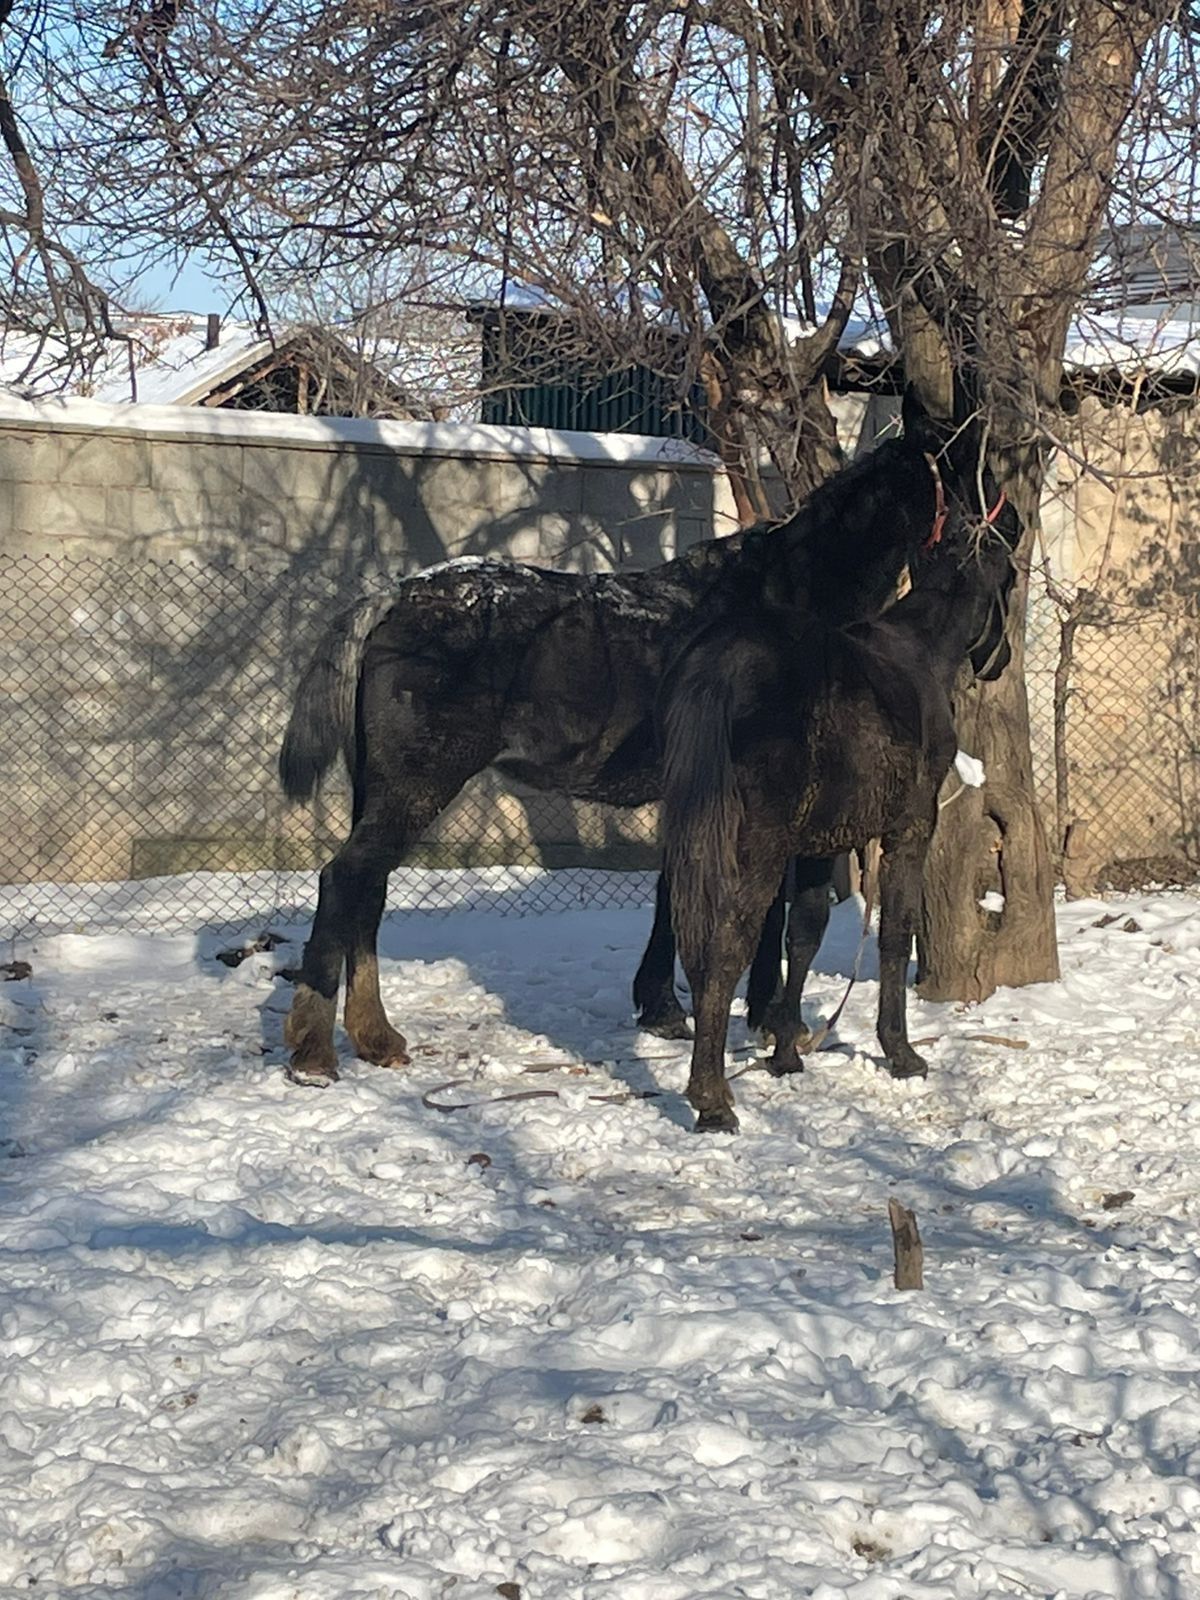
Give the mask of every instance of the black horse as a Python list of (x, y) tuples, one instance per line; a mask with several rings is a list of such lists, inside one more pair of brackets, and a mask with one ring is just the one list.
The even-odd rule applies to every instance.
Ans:
[(353, 785), (353, 827), (347, 842), (321, 873), (318, 907), (286, 1029), (293, 1080), (321, 1086), (337, 1078), (333, 1012), (343, 964), (347, 973), (345, 1025), (359, 1057), (386, 1066), (407, 1062), (405, 1040), (389, 1025), (379, 993), (375, 944), (390, 870), (469, 778), (490, 765), (537, 788), (627, 808), (659, 799), (660, 769), (654, 706), (667, 664), (696, 629), (765, 608), (843, 620), (876, 615), (894, 594), (899, 575), (936, 526), (940, 489), (927, 459), (913, 443), (892, 439), (824, 484), (786, 524), (701, 543), (671, 563), (640, 573), (579, 576), (475, 557), (429, 569), (401, 582), (390, 596), (362, 600), (333, 623), (299, 685), (280, 758), (281, 781), (289, 798), (306, 799), (341, 753)]
[[(911, 592), (878, 620), (841, 627), (773, 603), (720, 618), (687, 644), (668, 671), (662, 695), (664, 826), (675, 930), (693, 998), (695, 1039), (688, 1093), (701, 1129), (735, 1130), (738, 1124), (724, 1070), (725, 1035), (734, 988), (750, 957), (789, 856), (823, 858), (879, 837), (885, 846), (881, 878), (879, 1038), (894, 1078), (925, 1074), (926, 1064), (907, 1041), (903, 985), (920, 907), (922, 871), (937, 813), (937, 794), (957, 751), (950, 699), (955, 677), (968, 660), (977, 677), (997, 677), (1009, 658), (1005, 627), (1019, 523), (981, 466), (975, 429), (962, 430), (940, 459), (949, 498), (949, 522), (942, 541), (919, 559)], [(776, 1031), (775, 1071), (802, 1070), (798, 988)], [(799, 986), (824, 929), (828, 901), (808, 903), (805, 933), (798, 938), (796, 981)], [(993, 529), (979, 506), (981, 484), (992, 507)]]

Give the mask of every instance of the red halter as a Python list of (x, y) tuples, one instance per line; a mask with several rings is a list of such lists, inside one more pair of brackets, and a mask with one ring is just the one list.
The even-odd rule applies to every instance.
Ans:
[(947, 516), (947, 512), (942, 479), (934, 456), (926, 453), (924, 457), (934, 478), (935, 490), (935, 514), (931, 532), (922, 548), (928, 550), (941, 541)]
[[(921, 548), (928, 550), (941, 541), (948, 514), (942, 480), (936, 459), (933, 455), (926, 453), (924, 457), (934, 478), (935, 490), (935, 512), (931, 532)], [(984, 516), (984, 522), (988, 525), (993, 525), (1007, 500), (1006, 492), (1002, 489), (999, 493), (996, 503)]]

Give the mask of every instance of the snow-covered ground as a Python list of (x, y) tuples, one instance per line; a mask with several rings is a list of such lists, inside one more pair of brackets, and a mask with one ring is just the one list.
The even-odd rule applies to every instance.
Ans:
[[(62, 935), (17, 949), (34, 971), (0, 993), (0, 1590), (161, 1600), (168, 1596), (578, 1600), (947, 1600), (951, 1597), (1185, 1600), (1200, 1594), (1200, 959), (1200, 899), (1181, 893), (1060, 907), (1062, 983), (998, 996), (975, 1010), (912, 1003), (913, 1037), (934, 1037), (928, 1083), (891, 1083), (872, 1043), (873, 981), (856, 990), (828, 1048), (800, 1080), (739, 1079), (740, 1138), (696, 1138), (682, 1094), (687, 1050), (633, 1032), (626, 994), (648, 917), (638, 911), (395, 919), (385, 931), (384, 995), (415, 1052), (411, 1069), (391, 1074), (347, 1059), (343, 1081), (323, 1094), (290, 1086), (281, 1072), (288, 947), (222, 966), (211, 936)], [(894, 1290), (886, 1201), (894, 1194), (916, 1210), (927, 1248), (924, 1292)], [(835, 1002), (856, 945), (853, 904), (837, 912), (812, 989), (817, 1012)], [(443, 1102), (555, 1088), (558, 1096), (497, 1100), (443, 1116), (421, 1094), (456, 1077)]]

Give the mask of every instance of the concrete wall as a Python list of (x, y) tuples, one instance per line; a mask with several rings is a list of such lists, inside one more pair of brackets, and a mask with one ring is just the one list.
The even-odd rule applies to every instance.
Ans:
[(4, 553), (210, 561), (224, 559), (295, 563), (300, 557), (351, 554), (355, 560), (407, 571), (465, 553), (494, 553), (583, 570), (650, 564), (735, 523), (727, 484), (701, 453), (671, 441), (615, 439), (610, 449), (586, 436), (466, 425), (355, 422), (161, 407), (107, 407), (79, 401), (58, 406), (0, 402), (0, 514)]
[[(81, 881), (153, 876), (181, 870), (307, 867), (325, 858), (345, 831), (347, 807), (336, 787), (315, 809), (284, 811), (273, 767), (293, 688), (320, 632), (336, 609), (396, 576), (450, 557), (488, 552), (581, 571), (652, 565), (735, 521), (728, 486), (710, 458), (671, 441), (590, 438), (527, 430), (331, 420), (82, 403), (34, 406), (0, 403), (0, 820), (0, 882)], [(653, 813), (615, 814), (552, 797), (521, 795), (484, 776), (452, 806), (423, 847), (425, 860), (647, 863), (655, 857)]]

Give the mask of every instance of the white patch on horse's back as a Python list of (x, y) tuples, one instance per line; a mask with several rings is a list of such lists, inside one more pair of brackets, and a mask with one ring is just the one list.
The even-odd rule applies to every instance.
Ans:
[(408, 582), (418, 582), (427, 580), (453, 570), (463, 571), (490, 568), (514, 569), (517, 564), (492, 557), (473, 554), (450, 559), (421, 569), (407, 576), (403, 581)]
[[(630, 574), (614, 573), (573, 573), (490, 556), (468, 555), (432, 565), (403, 578), (402, 585), (431, 583), (456, 590), (461, 603), (468, 606), (485, 597), (495, 602), (550, 584), (559, 590), (564, 608), (586, 600), (598, 601), (610, 615), (648, 624), (660, 624), (668, 620), (680, 604), (689, 602), (694, 597), (686, 584), (661, 579), (658, 572)], [(636, 580), (652, 575), (657, 581), (647, 585)]]

